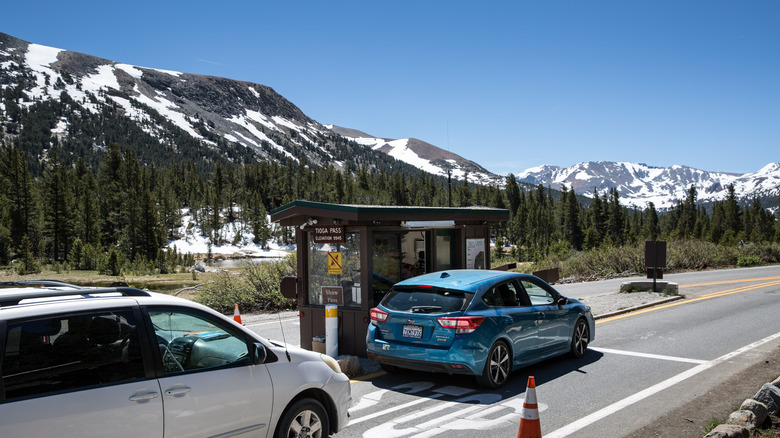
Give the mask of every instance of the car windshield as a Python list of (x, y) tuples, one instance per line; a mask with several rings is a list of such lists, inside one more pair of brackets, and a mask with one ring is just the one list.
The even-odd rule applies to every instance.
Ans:
[(461, 291), (446, 290), (430, 288), (413, 288), (409, 289), (392, 289), (382, 302), (383, 306), (390, 310), (417, 313), (445, 313), (459, 311), (463, 310), (471, 299), (473, 294)]

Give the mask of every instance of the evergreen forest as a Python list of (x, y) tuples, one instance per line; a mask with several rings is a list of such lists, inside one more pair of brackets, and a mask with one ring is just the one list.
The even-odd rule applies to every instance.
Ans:
[(124, 269), (166, 273), (194, 264), (193, 254), (178, 254), (166, 248), (187, 213), (215, 245), (223, 243), (217, 231), (225, 222), (236, 222), (252, 231), (261, 246), (273, 239), (292, 242), (294, 230), (281, 228), (273, 232), (266, 212), (297, 199), (328, 203), (425, 206), (465, 206), (478, 205), (508, 209), (512, 219), (492, 229), (497, 244), (492, 255), (494, 264), (513, 261), (547, 263), (564, 255), (609, 248), (638, 247), (646, 240), (697, 241), (725, 249), (757, 244), (766, 254), (753, 255), (755, 263), (777, 263), (780, 229), (776, 215), (765, 209), (757, 198), (740, 205), (731, 186), (728, 198), (707, 209), (696, 204), (696, 188), (690, 187), (687, 197), (669, 211), (659, 213), (651, 203), (644, 209), (622, 207), (617, 190), (596, 194), (587, 202), (565, 187), (560, 192), (541, 187), (520, 186), (513, 175), (508, 175), (504, 189), (470, 184), (466, 181), (452, 181), (422, 172), (389, 171), (361, 166), (350, 172), (309, 164), (304, 160), (264, 161), (233, 164), (219, 159), (208, 170), (191, 159), (172, 160), (166, 165), (145, 165), (134, 150), (112, 142), (91, 164), (80, 157), (69, 164), (52, 150), (39, 169), (30, 165), (32, 157), (14, 145), (0, 147), (0, 266), (13, 265), (18, 274), (38, 273), (42, 264), (60, 264), (76, 270), (96, 270), (109, 275), (118, 275)]

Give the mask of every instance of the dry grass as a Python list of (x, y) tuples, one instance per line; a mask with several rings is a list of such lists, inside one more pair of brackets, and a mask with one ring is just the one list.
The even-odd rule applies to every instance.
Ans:
[[(130, 286), (157, 292), (173, 294), (182, 289), (195, 286), (212, 281), (219, 274), (215, 273), (196, 273), (194, 277), (192, 272), (158, 275), (127, 275), (118, 277), (103, 275), (96, 271), (81, 271), (77, 270), (56, 272), (46, 266), (41, 273), (29, 275), (18, 275), (13, 269), (0, 270), (0, 282), (24, 280), (37, 280), (44, 279), (61, 281), (81, 286), (96, 287), (105, 287), (115, 282), (125, 282)], [(187, 290), (178, 295), (190, 299), (198, 292)]]

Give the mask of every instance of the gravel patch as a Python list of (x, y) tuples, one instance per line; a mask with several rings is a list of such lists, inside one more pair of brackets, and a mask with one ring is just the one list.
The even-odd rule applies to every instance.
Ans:
[(579, 300), (585, 304), (591, 306), (592, 312), (594, 316), (598, 316), (626, 310), (637, 307), (649, 305), (672, 298), (659, 292), (629, 292), (627, 293), (615, 293), (593, 296), (585, 298)]

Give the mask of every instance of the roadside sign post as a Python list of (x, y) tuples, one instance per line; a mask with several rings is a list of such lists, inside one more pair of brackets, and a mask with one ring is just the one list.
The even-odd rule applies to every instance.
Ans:
[(653, 279), (653, 292), (657, 292), (657, 287), (656, 283), (658, 278), (663, 278), (663, 270), (666, 265), (666, 241), (645, 241), (645, 266), (647, 269), (647, 277)]

